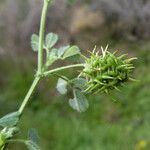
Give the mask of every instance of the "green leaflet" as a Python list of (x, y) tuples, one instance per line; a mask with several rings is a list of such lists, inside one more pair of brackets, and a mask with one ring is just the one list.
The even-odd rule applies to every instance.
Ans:
[(86, 79), (82, 77), (77, 77), (79, 78), (76, 78), (72, 80), (71, 81), (72, 85), (73, 83), (74, 88), (77, 88), (81, 90), (85, 90), (85, 87), (87, 83)]
[(26, 145), (29, 150), (40, 150), (40, 148), (37, 143), (38, 143), (39, 137), (37, 132), (36, 129), (30, 129), (28, 133), (28, 141), (25, 142)]
[(38, 143), (39, 139), (39, 136), (36, 130), (37, 129), (33, 129), (33, 128), (29, 130), (28, 133), (28, 137), (29, 141), (31, 141), (35, 143)]
[(77, 46), (73, 46), (69, 48), (65, 51), (65, 52), (63, 56), (63, 60), (64, 59), (68, 58), (72, 56), (79, 55), (80, 54), (80, 50)]
[(46, 66), (49, 66), (55, 62), (56, 60), (61, 59), (63, 58), (61, 58), (64, 53), (70, 46), (63, 46), (65, 47), (61, 47), (57, 49), (58, 48), (52, 48), (48, 53), (47, 59)]
[(58, 49), (54, 48), (49, 52), (48, 51), (47, 61), (46, 62), (46, 66), (50, 66), (52, 64), (57, 60), (58, 60), (57, 54), (57, 50)]
[(39, 36), (35, 34), (34, 33), (31, 37), (31, 46), (33, 50), (34, 51), (38, 51), (39, 45)]
[(61, 94), (66, 94), (67, 92), (67, 83), (68, 85), (67, 81), (66, 81), (61, 78), (59, 78), (57, 84), (56, 89), (57, 87), (58, 92)]
[[(53, 33), (50, 33), (46, 35), (45, 45), (44, 43), (43, 47), (48, 50), (49, 50), (57, 43), (58, 39), (58, 35)], [(34, 51), (38, 51), (39, 47), (39, 36), (37, 34), (33, 34), (31, 37), (31, 46), (33, 50)]]
[(87, 99), (83, 93), (79, 90), (78, 89), (74, 89), (73, 94), (74, 92), (74, 98), (69, 100), (69, 104), (73, 109), (78, 111), (79, 112), (85, 112), (89, 106), (88, 100)]
[[(75, 59), (76, 57), (77, 56), (80, 54), (80, 51), (78, 47), (76, 46), (71, 46), (67, 45), (69, 46), (64, 46), (57, 49), (58, 48), (52, 48), (52, 49), (48, 51), (47, 55), (48, 55), (47, 57), (46, 66), (50, 66), (52, 64), (56, 61), (60, 59), (60, 60), (69, 59)], [(77, 57), (77, 59), (78, 58), (80, 57)]]
[(57, 43), (58, 39), (58, 35), (53, 33), (50, 33), (46, 35), (45, 46), (47, 49), (50, 49)]
[(66, 51), (67, 50), (71, 47), (68, 45), (69, 46), (64, 46), (59, 48), (57, 51), (57, 56), (60, 58), (63, 56)]
[(15, 112), (8, 114), (0, 119), (0, 126), (5, 127), (10, 127), (14, 126), (18, 123), (19, 119), (19, 115), (20, 116), (18, 112)]

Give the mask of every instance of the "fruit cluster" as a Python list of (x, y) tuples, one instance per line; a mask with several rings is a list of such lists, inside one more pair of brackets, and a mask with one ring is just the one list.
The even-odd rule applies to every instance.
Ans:
[(111, 90), (115, 89), (119, 90), (118, 87), (119, 86), (131, 79), (131, 74), (133, 70), (134, 67), (131, 61), (137, 58), (134, 58), (126, 59), (126, 55), (116, 56), (116, 52), (112, 53), (108, 52), (106, 46), (106, 49), (101, 48), (102, 50), (102, 55), (99, 55), (99, 52), (95, 52), (95, 50), (92, 52), (90, 58), (84, 57), (85, 61), (85, 67), (82, 72), (81, 75), (87, 79), (87, 87), (85, 91), (86, 92), (98, 93), (99, 92), (104, 92), (108, 93)]

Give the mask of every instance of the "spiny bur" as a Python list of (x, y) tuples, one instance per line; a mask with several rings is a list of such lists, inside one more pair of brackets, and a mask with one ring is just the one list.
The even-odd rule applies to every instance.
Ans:
[(132, 61), (136, 59), (137, 58), (131, 58), (127, 59), (125, 55), (118, 56), (117, 57), (116, 52), (112, 53), (107, 50), (108, 49), (108, 45), (104, 50), (101, 46), (102, 53), (103, 54), (99, 55), (99, 51), (96, 52), (95, 49), (94, 49), (89, 58), (84, 56), (83, 58), (85, 59), (85, 67), (81, 73), (81, 77), (82, 76), (86, 78), (88, 82), (87, 83), (85, 92), (97, 93), (101, 92), (105, 92), (107, 93), (112, 90), (115, 89), (119, 90), (118, 87), (133, 78), (131, 78), (131, 77), (134, 67), (132, 63)]

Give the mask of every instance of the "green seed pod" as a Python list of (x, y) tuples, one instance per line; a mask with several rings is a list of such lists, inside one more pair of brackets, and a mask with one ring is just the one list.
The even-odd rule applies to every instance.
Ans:
[(137, 58), (134, 58), (126, 59), (126, 55), (116, 56), (116, 53), (111, 53), (107, 51), (108, 46), (106, 49), (101, 48), (102, 50), (102, 55), (99, 55), (97, 51), (96, 53), (95, 50), (92, 52), (90, 57), (89, 58), (85, 57), (84, 56), (85, 64), (83, 71), (81, 72), (81, 76), (85, 77), (87, 80), (88, 81), (86, 87), (88, 88), (84, 91), (90, 93), (90, 92), (94, 93), (103, 92), (109, 93), (108, 92), (114, 89), (119, 90), (118, 87), (129, 80), (130, 80), (133, 69), (134, 68), (132, 63), (131, 62)]

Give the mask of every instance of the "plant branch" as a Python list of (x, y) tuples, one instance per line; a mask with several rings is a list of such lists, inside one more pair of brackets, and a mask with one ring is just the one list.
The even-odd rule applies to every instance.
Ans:
[(49, 71), (44, 72), (43, 75), (46, 76), (51, 75), (53, 73), (66, 69), (77, 67), (84, 67), (84, 64), (73, 64), (75, 65), (70, 65), (61, 67), (59, 68), (53, 69)]
[[(41, 77), (39, 76), (37, 76), (34, 80), (30, 88), (23, 101), (20, 107), (18, 112), (19, 112), (21, 116), (23, 112), (30, 99), (31, 96), (35, 88)], [(42, 74), (45, 76), (47, 76), (56, 72), (66, 69), (77, 67), (82, 67), (85, 65), (83, 64), (74, 64), (76, 65), (71, 65), (58, 68), (54, 69), (51, 70), (44, 73)]]
[(40, 79), (40, 78), (38, 75), (34, 80), (30, 88), (23, 101), (20, 107), (18, 112), (19, 112), (21, 116), (23, 112), (32, 94), (36, 86)]
[(38, 74), (42, 74), (43, 60), (43, 50), (44, 38), (45, 28), (46, 18), (49, 2), (49, 0), (44, 0), (44, 3), (42, 11), (41, 20), (40, 26), (39, 37), (39, 43), (38, 58)]

